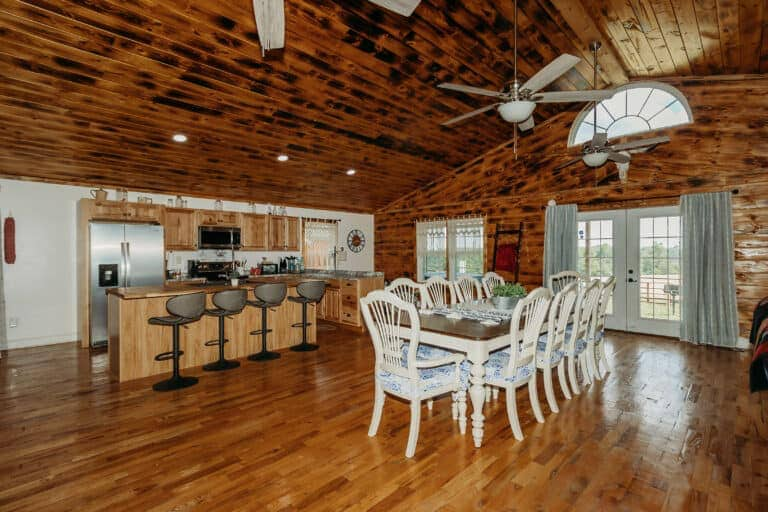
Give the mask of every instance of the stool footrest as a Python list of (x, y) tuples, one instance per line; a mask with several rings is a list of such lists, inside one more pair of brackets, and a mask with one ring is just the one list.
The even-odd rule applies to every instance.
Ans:
[[(213, 339), (215, 340), (211, 340), (204, 342), (205, 347), (206, 346), (218, 346), (220, 342), (219, 341), (218, 339)], [(225, 338), (223, 341), (223, 343), (227, 343), (231, 340)]]
[[(157, 361), (163, 361), (172, 359), (175, 357), (175, 353), (172, 351), (168, 351), (170, 352), (164, 352), (156, 355), (154, 358)], [(178, 353), (179, 357), (183, 355), (184, 353), (181, 349)]]
[(251, 330), (250, 335), (259, 335), (263, 333), (270, 333), (274, 331), (271, 329), (267, 329), (265, 330), (258, 330), (252, 331)]
[(302, 322), (298, 322), (300, 323), (296, 323), (292, 324), (292, 327), (302, 327), (305, 325), (308, 327), (312, 325), (312, 323), (311, 322), (307, 322), (306, 324)]

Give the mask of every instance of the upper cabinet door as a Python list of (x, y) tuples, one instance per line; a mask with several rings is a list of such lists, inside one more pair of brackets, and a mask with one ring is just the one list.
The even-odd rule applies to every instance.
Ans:
[(268, 217), (265, 215), (251, 214), (243, 214), (242, 221), (242, 230), (241, 234), (242, 248), (250, 250), (269, 250), (269, 230)]
[(205, 226), (213, 226), (217, 225), (219, 220), (218, 216), (219, 212), (214, 210), (197, 210), (198, 220), (198, 225)]
[(301, 246), (301, 224), (298, 217), (286, 217), (286, 250), (291, 251), (299, 251)]
[(196, 250), (196, 231), (195, 210), (166, 208), (164, 225), (165, 231), (165, 244), (167, 250)]
[(236, 212), (224, 211), (219, 211), (218, 213), (217, 224), (227, 226), (240, 226), (240, 213)]
[(270, 250), (281, 251), (285, 251), (287, 246), (286, 241), (286, 218), (281, 216), (269, 216), (269, 238), (270, 242), (269, 247)]

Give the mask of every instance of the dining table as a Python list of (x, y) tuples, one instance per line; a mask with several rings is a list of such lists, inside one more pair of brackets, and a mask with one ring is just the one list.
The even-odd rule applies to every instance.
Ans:
[[(466, 354), (466, 359), (470, 363), (469, 394), (472, 406), (472, 434), (475, 447), (480, 448), (483, 440), (485, 418), (483, 412), (483, 405), (485, 401), (485, 369), (484, 364), (489, 358), (490, 353), (511, 345), (510, 318), (500, 319), (496, 322), (484, 322), (475, 318), (466, 318), (465, 311), (494, 311), (492, 305), (485, 301), (476, 301), (472, 304), (461, 304), (446, 307), (452, 314), (438, 313), (428, 310), (419, 310), (420, 335), (419, 343)], [(402, 325), (403, 335), (413, 339), (410, 325)]]

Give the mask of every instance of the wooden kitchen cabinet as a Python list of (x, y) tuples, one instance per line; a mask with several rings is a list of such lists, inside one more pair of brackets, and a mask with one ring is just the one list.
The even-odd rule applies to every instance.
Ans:
[(318, 317), (328, 321), (336, 322), (340, 322), (341, 318), (340, 313), (340, 292), (339, 288), (327, 287), (322, 300), (318, 305), (317, 315), (323, 315)]
[(195, 210), (176, 208), (166, 208), (165, 211), (164, 229), (166, 250), (195, 250), (197, 245), (197, 235), (196, 214)]
[(255, 214), (242, 214), (241, 242), (243, 250), (258, 250), (263, 251), (269, 249), (269, 220), (267, 215)]
[(301, 224), (298, 217), (287, 217), (285, 222), (286, 224), (286, 250), (291, 251), (299, 251), (301, 248)]
[(123, 201), (97, 201), (90, 199), (82, 199), (80, 202), (80, 208), (85, 216), (93, 220), (116, 220), (134, 222), (142, 221), (145, 222), (160, 222), (161, 218), (162, 206), (149, 203), (138, 203)]
[(197, 224), (200, 226), (240, 226), (240, 213), (228, 211), (208, 210), (197, 210)]

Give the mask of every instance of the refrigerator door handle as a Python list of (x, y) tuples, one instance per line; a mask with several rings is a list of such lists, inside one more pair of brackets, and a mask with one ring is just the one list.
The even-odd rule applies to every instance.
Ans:
[(126, 267), (126, 247), (125, 249), (126, 242), (120, 242), (121, 258), (120, 264), (120, 268), (119, 285), (125, 287), (126, 285), (127, 272)]
[(130, 288), (131, 284), (131, 269), (130, 246), (130, 242), (125, 242), (125, 252), (126, 274), (126, 282), (125, 286)]

